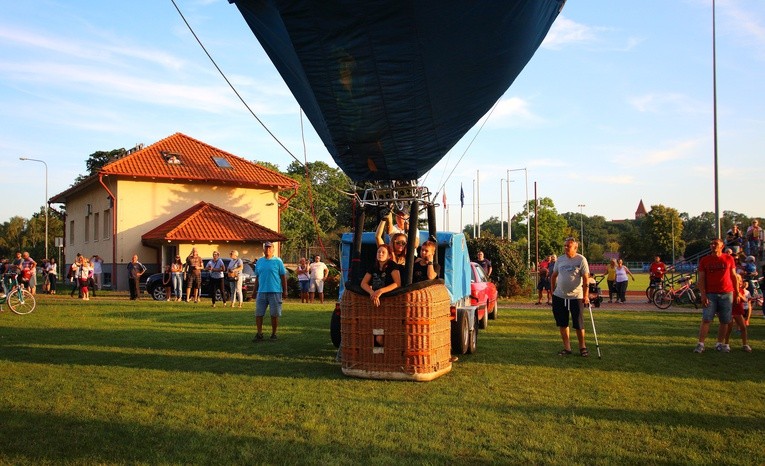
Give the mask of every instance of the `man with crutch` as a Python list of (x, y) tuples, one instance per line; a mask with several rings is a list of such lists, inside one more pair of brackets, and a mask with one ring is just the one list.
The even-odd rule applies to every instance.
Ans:
[(560, 256), (556, 262), (551, 277), (551, 286), (553, 290), (552, 303), (552, 311), (563, 341), (564, 349), (557, 353), (561, 356), (572, 355), (569, 328), (569, 315), (577, 335), (579, 352), (582, 357), (590, 356), (585, 341), (585, 332), (583, 318), (584, 306), (589, 306), (589, 288), (588, 284), (589, 274), (588, 262), (585, 257), (577, 253), (578, 243), (572, 236), (564, 241), (564, 255)]

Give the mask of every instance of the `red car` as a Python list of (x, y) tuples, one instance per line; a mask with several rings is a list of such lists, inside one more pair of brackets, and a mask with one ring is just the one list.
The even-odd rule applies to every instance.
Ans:
[(489, 281), (486, 276), (482, 267), (474, 262), (471, 262), (472, 275), (471, 280), (471, 305), (478, 306), (477, 313), (479, 328), (483, 329), (487, 328), (489, 318), (493, 320), (497, 318), (497, 306), (498, 292), (495, 284)]

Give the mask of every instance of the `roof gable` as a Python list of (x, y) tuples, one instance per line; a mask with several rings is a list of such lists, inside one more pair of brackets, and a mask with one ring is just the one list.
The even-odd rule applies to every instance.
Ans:
[(231, 241), (286, 241), (286, 237), (270, 229), (209, 203), (200, 202), (141, 236), (143, 241), (180, 241), (184, 242)]
[(177, 133), (107, 164), (99, 171), (102, 175), (117, 176), (158, 180), (162, 179), (189, 182), (199, 181), (246, 186), (271, 187), (277, 188), (296, 187), (297, 183), (292, 179), (277, 172), (227, 152), (221, 150), (181, 133)]

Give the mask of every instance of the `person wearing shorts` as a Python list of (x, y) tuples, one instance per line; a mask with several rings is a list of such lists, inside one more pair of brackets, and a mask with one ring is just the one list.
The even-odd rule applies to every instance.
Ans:
[(309, 266), (309, 273), (310, 277), (309, 288), (309, 299), (312, 304), (313, 302), (315, 294), (318, 294), (320, 301), (323, 305), (324, 299), (324, 294), (323, 292), (324, 284), (329, 272), (328, 267), (321, 261), (321, 257), (317, 255), (314, 261)]
[(580, 355), (584, 357), (590, 356), (586, 346), (583, 319), (583, 307), (589, 304), (589, 266), (585, 257), (577, 253), (578, 243), (574, 238), (570, 237), (564, 241), (565, 254), (559, 257), (555, 263), (551, 277), (551, 285), (553, 289), (552, 304), (552, 311), (562, 339), (564, 347), (557, 355), (563, 356), (572, 355), (569, 326), (569, 315), (577, 336)]
[(700, 292), (703, 309), (698, 341), (694, 353), (703, 353), (705, 346), (705, 339), (715, 315), (717, 315), (720, 322), (715, 350), (723, 352), (730, 352), (730, 346), (724, 342), (728, 326), (732, 319), (732, 306), (738, 302), (738, 293), (734, 293), (734, 287), (737, 282), (736, 263), (732, 256), (723, 253), (724, 242), (717, 238), (710, 242), (711, 254), (700, 258), (698, 266), (698, 288)]
[(255, 286), (257, 290), (256, 303), (256, 323), (257, 331), (254, 341), (263, 340), (262, 327), (266, 309), (270, 310), (272, 333), (270, 339), (276, 341), (279, 317), (281, 316), (283, 299), (287, 299), (287, 280), (286, 269), (282, 261), (279, 257), (274, 256), (274, 249), (271, 242), (265, 242), (263, 246), (264, 256), (257, 261), (254, 268)]

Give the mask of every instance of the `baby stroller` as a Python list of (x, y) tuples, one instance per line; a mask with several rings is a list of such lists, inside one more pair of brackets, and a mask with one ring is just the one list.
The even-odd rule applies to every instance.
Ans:
[(589, 298), (590, 302), (594, 307), (599, 308), (604, 299), (601, 295), (601, 290), (600, 285), (607, 275), (604, 274), (602, 275), (594, 275), (590, 276), (589, 281)]

